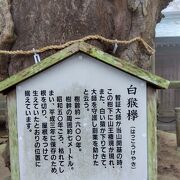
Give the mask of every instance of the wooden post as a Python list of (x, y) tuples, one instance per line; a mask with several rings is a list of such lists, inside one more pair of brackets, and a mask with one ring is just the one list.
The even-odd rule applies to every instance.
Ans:
[(176, 130), (177, 144), (177, 150), (179, 150), (180, 152), (180, 107), (176, 107), (178, 108), (175, 108), (175, 112), (176, 122)]
[(170, 84), (169, 89), (180, 89), (180, 81), (170, 81)]
[(157, 125), (156, 127), (157, 119), (156, 105), (157, 99), (157, 93), (155, 89), (149, 86), (148, 85), (147, 94), (147, 114), (148, 134), (148, 180), (157, 180)]
[(10, 92), (7, 97), (8, 111), (8, 115), (9, 133), (9, 137), (10, 153), (11, 171), (11, 180), (20, 180), (19, 163), (18, 139), (17, 121), (17, 117), (16, 96), (16, 91), (14, 90)]

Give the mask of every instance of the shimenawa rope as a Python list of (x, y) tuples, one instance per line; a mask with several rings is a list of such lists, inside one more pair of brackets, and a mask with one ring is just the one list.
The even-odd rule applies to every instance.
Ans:
[(28, 55), (36, 53), (42, 53), (46, 51), (52, 50), (56, 50), (65, 49), (63, 48), (67, 47), (72, 44), (79, 42), (84, 42), (88, 40), (99, 40), (99, 41), (108, 43), (112, 44), (116, 44), (127, 45), (137, 41), (138, 42), (139, 42), (143, 45), (147, 52), (151, 55), (155, 53), (155, 50), (147, 43), (140, 37), (136, 37), (130, 40), (126, 40), (122, 41), (120, 40), (116, 40), (108, 39), (102, 36), (98, 35), (89, 35), (80, 39), (69, 41), (64, 44), (56, 45), (52, 45), (41, 48), (34, 50), (16, 50), (14, 51), (0, 50), (0, 54), (9, 55)]

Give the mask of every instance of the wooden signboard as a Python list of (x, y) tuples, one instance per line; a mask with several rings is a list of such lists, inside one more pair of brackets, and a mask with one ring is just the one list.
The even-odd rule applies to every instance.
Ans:
[[(16, 88), (8, 93), (8, 99), (11, 157), (12, 179), (17, 180), (44, 180), (48, 179), (57, 180), (92, 180), (96, 179), (101, 180), (120, 180), (118, 179), (139, 180), (156, 179), (156, 87), (166, 88), (169, 82), (142, 70), (125, 62), (117, 62), (109, 55), (104, 53), (85, 43), (73, 45), (56, 54), (31, 68), (23, 71), (0, 84), (1, 92), (14, 87)], [(18, 79), (15, 84), (12, 79)], [(66, 58), (63, 62), (58, 62)]]

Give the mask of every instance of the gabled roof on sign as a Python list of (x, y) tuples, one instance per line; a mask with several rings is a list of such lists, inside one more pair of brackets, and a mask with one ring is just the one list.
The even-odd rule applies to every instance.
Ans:
[(43, 71), (56, 64), (69, 57), (78, 52), (82, 52), (92, 57), (93, 57), (102, 62), (110, 65), (116, 68), (134, 76), (141, 79), (154, 86), (158, 88), (168, 88), (170, 82), (162, 78), (142, 69), (123, 60), (106, 53), (91, 45), (84, 42), (80, 42), (71, 45), (68, 47), (44, 59), (44, 60), (37, 64), (35, 64), (29, 67), (10, 77), (1, 82), (0, 83), (0, 92), (1, 92), (5, 91), (23, 81)]

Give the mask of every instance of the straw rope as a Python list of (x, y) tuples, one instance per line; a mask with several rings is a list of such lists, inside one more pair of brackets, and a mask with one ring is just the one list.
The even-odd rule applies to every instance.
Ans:
[(124, 45), (128, 45), (132, 43), (137, 42), (141, 43), (149, 54), (151, 55), (155, 53), (155, 50), (147, 43), (140, 37), (136, 37), (130, 40), (126, 40), (122, 41), (120, 40), (116, 40), (108, 39), (102, 36), (98, 35), (89, 35), (80, 39), (69, 41), (64, 44), (56, 45), (52, 45), (44, 47), (34, 50), (16, 50), (14, 51), (0, 50), (0, 54), (9, 55), (28, 55), (36, 53), (42, 53), (46, 51), (53, 50), (59, 50), (69, 46), (70, 45), (79, 42), (91, 40), (99, 40), (99, 41), (108, 43), (113, 44), (117, 43), (118, 44)]

